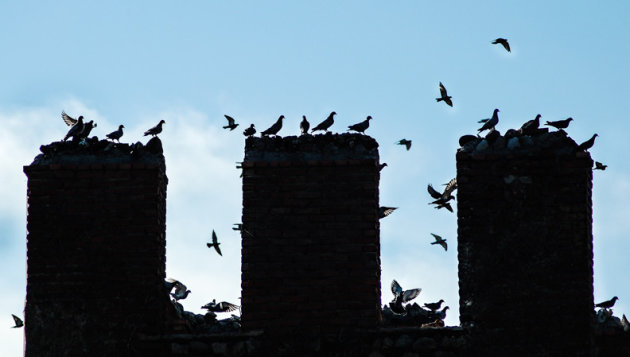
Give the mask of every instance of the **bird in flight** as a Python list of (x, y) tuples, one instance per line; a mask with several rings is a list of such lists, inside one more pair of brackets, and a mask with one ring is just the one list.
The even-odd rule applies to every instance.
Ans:
[(553, 121), (547, 121), (545, 125), (551, 126), (559, 130), (564, 129), (565, 129), (569, 126), (570, 122), (574, 119), (571, 117), (568, 118), (563, 120)]
[(399, 283), (394, 279), (391, 284), (391, 290), (395, 298), (388, 304), (393, 312), (400, 314), (406, 312), (402, 304), (410, 301), (417, 297), (421, 293), (421, 288), (410, 289), (408, 290), (403, 290)]
[(427, 190), (430, 195), (435, 201), (428, 203), (430, 204), (441, 205), (446, 204), (455, 197), (451, 194), (457, 187), (457, 179), (453, 177), (445, 186), (445, 190), (441, 193), (434, 189), (432, 185), (428, 183)]
[(594, 166), (593, 170), (602, 170), (602, 171), (606, 169), (607, 167), (608, 166), (601, 163), (602, 162), (595, 161), (595, 168)]
[(436, 99), (437, 102), (442, 101), (443, 101), (448, 105), (452, 107), (453, 105), (451, 98), (453, 97), (449, 96), (448, 97), (447, 91), (441, 81), (439, 84), (440, 93), (441, 97)]
[(363, 121), (359, 123), (348, 126), (348, 130), (350, 130), (358, 132), (364, 134), (364, 132), (369, 126), (369, 120), (373, 119), (372, 118), (371, 116), (367, 116), (367, 118)]
[(303, 118), (301, 122), (300, 123), (300, 127), (301, 135), (309, 134), (308, 133), (308, 131), (310, 127), (310, 124), (307, 119), (305, 115), (303, 115)]
[(230, 131), (234, 130), (239, 124), (235, 123), (235, 119), (228, 115), (224, 115), (228, 122), (228, 125), (222, 127), (225, 129), (230, 129)]
[(280, 116), (277, 120), (272, 126), (265, 130), (261, 132), (261, 136), (273, 135), (275, 136), (281, 130), (283, 123), (284, 115), (280, 115)]
[(441, 299), (437, 302), (431, 303), (425, 303), (424, 306), (433, 311), (439, 310), (441, 306), (444, 301), (445, 300)]
[(405, 146), (407, 151), (409, 151), (411, 147), (413, 141), (405, 139), (400, 139), (396, 144), (400, 145), (404, 145)]
[(615, 304), (619, 297), (615, 296), (611, 299), (597, 304), (594, 306), (606, 309), (612, 308)]
[(440, 236), (433, 233), (430, 234), (435, 238), (435, 241), (430, 243), (431, 245), (435, 245), (437, 244), (441, 245), (444, 249), (446, 252), (448, 247), (447, 246), (446, 239), (444, 239)]
[(158, 135), (158, 134), (162, 132), (162, 126), (165, 122), (164, 120), (160, 120), (160, 121), (156, 126), (151, 128), (144, 132), (144, 136), (152, 135), (154, 137)]
[(580, 150), (587, 150), (591, 148), (594, 145), (595, 139), (598, 135), (599, 134), (594, 134), (590, 139), (578, 145), (577, 149)]
[(207, 243), (207, 247), (209, 248), (214, 247), (214, 248), (219, 255), (222, 256), (222, 253), (219, 247), (219, 245), (222, 243), (219, 243), (215, 232), (213, 229), (212, 234), (212, 241), (211, 243)]
[(328, 129), (333, 125), (334, 121), (334, 115), (336, 115), (336, 111), (332, 111), (329, 115), (325, 120), (320, 123), (310, 131), (313, 132), (320, 130), (318, 131), (323, 131), (328, 132)]
[(13, 328), (19, 328), (24, 326), (23, 320), (17, 316), (13, 314), (12, 315), (14, 322), (14, 326), (11, 327)]
[(217, 303), (215, 299), (213, 299), (212, 302), (206, 304), (201, 307), (203, 309), (207, 309), (208, 311), (217, 312), (229, 312), (237, 310), (239, 306), (225, 301)]
[(379, 219), (383, 218), (391, 214), (393, 211), (397, 209), (397, 207), (388, 207), (382, 206), (380, 207), (379, 208)]
[(246, 128), (243, 132), (243, 135), (248, 137), (254, 135), (256, 132), (256, 130), (253, 123), (252, 125), (251, 123), (250, 127)]
[(499, 120), (498, 115), (499, 109), (494, 109), (494, 110), (493, 114), (491, 118), (484, 122), (483, 126), (479, 129), (478, 128), (478, 132), (484, 131), (485, 130), (494, 128), (498, 123)]
[(491, 43), (494, 44), (500, 44), (509, 52), (511, 52), (510, 46), (507, 39), (503, 38), (497, 38)]
[(119, 142), (119, 140), (122, 136), (123, 135), (123, 131), (124, 125), (119, 125), (118, 130), (112, 132), (106, 135), (106, 137), (112, 140), (115, 140)]
[(379, 165), (379, 172), (383, 170), (382, 169), (386, 166), (388, 166), (387, 163), (383, 163)]
[[(185, 299), (191, 292), (184, 284), (177, 280), (170, 278), (165, 279), (165, 286), (170, 295), (176, 300)], [(170, 292), (174, 288), (176, 292)]]

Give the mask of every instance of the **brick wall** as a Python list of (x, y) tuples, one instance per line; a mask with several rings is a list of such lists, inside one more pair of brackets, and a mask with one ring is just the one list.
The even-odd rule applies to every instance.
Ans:
[(368, 136), (354, 134), (328, 135), (275, 138), (247, 138), (243, 171), (243, 197), (242, 268), (242, 325), (245, 330), (264, 329), (268, 334), (307, 330), (312, 332), (356, 328), (375, 327), (380, 319), (380, 253), (378, 211), (379, 159), (376, 141)]
[(575, 150), (576, 144), (562, 133), (553, 132), (532, 138), (527, 137), (511, 139), (521, 141), (521, 146), (513, 150), (505, 149), (505, 140), (479, 151), (469, 148), (457, 152), (458, 206), (458, 239), (460, 318), (463, 325), (472, 327), (479, 333), (474, 340), (478, 348), (493, 354), (513, 354), (536, 355), (557, 354), (576, 355), (587, 354), (592, 347), (593, 277), (592, 222), (591, 214), (592, 162), (589, 153)]
[(137, 146), (135, 150), (124, 144), (113, 146), (105, 142), (96, 142), (88, 148), (69, 143), (46, 146), (32, 164), (23, 168), (28, 180), (27, 254), (27, 291), (25, 313), (25, 356), (104, 355), (109, 356), (130, 354), (136, 333), (158, 333), (162, 331), (168, 301), (163, 286), (165, 267), (165, 205), (167, 178), (162, 154), (148, 152)]

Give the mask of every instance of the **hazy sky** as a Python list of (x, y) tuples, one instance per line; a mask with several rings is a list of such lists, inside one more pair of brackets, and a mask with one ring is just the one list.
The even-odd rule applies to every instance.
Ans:
[[(102, 137), (124, 123), (123, 142), (147, 141), (140, 134), (163, 118), (166, 122), (162, 136), (169, 180), (167, 214), (167, 275), (182, 280), (193, 292), (182, 304), (188, 311), (201, 312), (199, 307), (213, 298), (235, 302), (240, 294), (240, 238), (230, 227), (241, 218), (241, 183), (234, 162), (243, 160), (244, 128), (253, 122), (260, 131), (271, 125), (281, 113), (287, 117), (280, 135), (296, 135), (302, 114), (316, 124), (334, 110), (338, 115), (332, 130), (340, 132), (371, 114), (374, 118), (367, 133), (379, 141), (381, 160), (390, 165), (381, 172), (380, 204), (401, 208), (381, 222), (383, 304), (392, 298), (388, 285), (395, 277), (404, 288), (422, 287), (418, 304), (443, 298), (450, 307), (447, 324), (458, 324), (456, 215), (428, 206), (427, 182), (437, 186), (454, 177), (457, 140), (460, 135), (476, 132), (478, 119), (489, 117), (495, 107), (500, 109), (499, 131), (516, 128), (540, 112), (543, 121), (575, 118), (567, 133), (580, 143), (596, 132), (600, 135), (591, 151), (593, 158), (610, 166), (594, 173), (593, 202), (594, 206), (595, 302), (619, 295), (614, 314), (630, 313), (630, 286), (627, 282), (630, 222), (630, 168), (628, 149), (630, 99), (630, 26), (627, 21), (630, 5), (627, 1), (572, 1), (565, 7), (549, 1), (493, 2), (360, 1), (278, 2), (161, 1), (105, 4), (77, 1), (0, 3), (0, 233), (0, 266), (1, 270), (0, 321), (0, 343), (12, 356), (21, 354), (23, 330), (10, 329), (12, 312), (22, 316), (25, 294), (26, 178), (21, 169), (38, 154), (40, 145), (61, 139), (67, 130), (60, 117), (61, 110), (99, 123), (93, 134)], [(204, 247), (213, 228), (222, 242), (223, 258)], [(440, 80), (453, 97), (453, 109), (435, 101)], [(224, 113), (235, 117), (242, 125), (234, 132), (223, 131)], [(444, 236), (450, 244), (448, 252), (430, 244), (432, 232)], [(512, 53), (489, 42), (500, 36), (510, 39)], [(393, 143), (404, 137), (414, 141), (410, 152)]]

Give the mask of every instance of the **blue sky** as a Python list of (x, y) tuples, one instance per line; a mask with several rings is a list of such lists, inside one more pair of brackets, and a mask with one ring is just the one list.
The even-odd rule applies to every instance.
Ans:
[[(499, 130), (517, 128), (540, 112), (543, 121), (574, 117), (568, 134), (580, 143), (596, 132), (600, 135), (590, 154), (610, 166), (605, 172), (594, 172), (594, 198), (595, 301), (620, 296), (614, 314), (630, 313), (630, 286), (624, 283), (628, 270), (630, 174), (627, 146), (630, 81), (630, 27), (625, 19), (630, 7), (626, 1), (553, 3), (545, 1), (473, 3), (462, 1), (435, 3), (413, 1), (387, 2), (365, 1), (332, 2), (243, 2), (168, 1), (98, 4), (76, 1), (41, 2), (35, 3), (0, 3), (0, 176), (2, 180), (0, 210), (0, 261), (4, 293), (0, 299), (0, 314), (10, 326), (10, 313), (21, 314), (25, 296), (25, 222), (26, 180), (21, 168), (37, 154), (39, 145), (61, 139), (67, 129), (59, 117), (62, 110), (99, 123), (93, 133), (101, 137), (125, 124), (124, 142), (146, 141), (140, 133), (165, 118), (163, 138), (169, 179), (167, 217), (167, 275), (183, 280), (193, 292), (183, 305), (192, 312), (212, 298), (236, 302), (240, 292), (240, 241), (230, 227), (241, 218), (241, 188), (234, 162), (243, 159), (242, 128), (254, 122), (259, 131), (270, 126), (281, 113), (287, 117), (281, 135), (296, 135), (302, 114), (315, 124), (333, 110), (339, 114), (332, 129), (338, 132), (370, 115), (374, 118), (367, 133), (379, 140), (381, 160), (389, 164), (381, 178), (381, 204), (401, 208), (381, 222), (383, 303), (391, 298), (388, 287), (394, 277), (405, 287), (423, 287), (419, 303), (444, 298), (451, 307), (446, 323), (457, 324), (456, 215), (427, 207), (426, 183), (438, 185), (455, 176), (455, 154), (458, 136), (476, 132), (478, 119), (489, 117), (494, 108), (501, 108)], [(21, 330), (0, 329), (0, 341), (17, 355), (22, 347)], [(222, 259), (201, 248), (214, 228), (224, 243)], [(446, 237), (451, 245), (448, 253), (429, 245), (431, 231)], [(454, 108), (435, 102), (441, 80), (453, 97)], [(237, 131), (223, 132), (224, 114), (233, 115), (241, 124)], [(489, 42), (500, 36), (510, 39), (511, 54)], [(392, 143), (404, 137), (414, 140), (411, 152)]]

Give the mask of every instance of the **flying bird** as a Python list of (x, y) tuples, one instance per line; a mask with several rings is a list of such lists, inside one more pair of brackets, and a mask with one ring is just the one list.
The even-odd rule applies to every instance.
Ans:
[(262, 132), (261, 131), (261, 136), (273, 135), (277, 135), (277, 133), (281, 130), (283, 123), (284, 115), (280, 115), (280, 116), (274, 124), (270, 127)]
[(580, 150), (587, 150), (591, 148), (594, 145), (595, 139), (598, 135), (599, 134), (594, 134), (590, 139), (578, 145), (577, 149)]
[(328, 132), (328, 129), (333, 125), (334, 121), (334, 115), (336, 115), (336, 112), (332, 111), (327, 118), (311, 130), (311, 132), (319, 131), (317, 130)]
[(162, 132), (162, 126), (165, 122), (164, 120), (160, 120), (160, 121), (155, 127), (151, 128), (144, 132), (144, 136), (152, 135), (154, 137), (158, 135), (158, 134)]
[(352, 125), (348, 126), (348, 130), (351, 130), (364, 134), (364, 132), (369, 126), (369, 120), (373, 119), (372, 118), (371, 116), (367, 116), (367, 118), (363, 121), (359, 123)]
[(11, 327), (14, 328), (19, 328), (24, 326), (23, 320), (17, 316), (13, 314), (12, 315), (15, 325)]
[(405, 139), (400, 139), (396, 144), (400, 145), (404, 145), (405, 146), (407, 151), (409, 151), (411, 147), (413, 141)]
[(449, 202), (442, 202), (444, 203), (439, 203), (435, 205), (437, 206), (433, 208), (437, 209), (446, 208), (448, 211), (453, 212), (453, 209)]
[(447, 246), (446, 239), (444, 239), (440, 236), (433, 233), (430, 234), (435, 238), (435, 241), (430, 243), (431, 245), (435, 245), (437, 244), (441, 245), (444, 249), (446, 252), (448, 247)]
[(431, 204), (440, 205), (448, 203), (451, 200), (455, 198), (452, 193), (457, 187), (457, 179), (453, 177), (449, 182), (445, 184), (445, 190), (441, 193), (434, 189), (432, 185), (428, 183), (427, 190), (430, 195), (435, 201), (428, 203)]
[(256, 132), (256, 130), (253, 123), (252, 125), (251, 123), (250, 127), (246, 128), (243, 132), (243, 135), (248, 137), (254, 135)]
[(383, 170), (382, 169), (386, 166), (388, 166), (387, 163), (383, 163), (379, 165), (379, 172)]
[(122, 136), (123, 135), (123, 131), (124, 125), (119, 125), (118, 130), (112, 132), (106, 135), (106, 137), (112, 140), (115, 140), (119, 142), (119, 140)]
[(611, 299), (597, 304), (594, 306), (606, 309), (612, 308), (615, 304), (615, 302), (619, 299), (617, 298), (619, 297), (615, 296)]
[(541, 114), (537, 114), (535, 118), (524, 123), (519, 130), (520, 130), (521, 134), (528, 135), (530, 135), (535, 132), (539, 128), (540, 122)]
[(492, 116), (489, 120), (485, 121), (483, 126), (479, 129), (477, 130), (480, 132), (489, 129), (493, 128), (497, 125), (499, 120), (498, 115), (499, 109), (495, 109)]
[(175, 286), (179, 284), (182, 284), (177, 280), (172, 278), (168, 278), (164, 280), (165, 286), (165, 287), (168, 293), (170, 293)]
[(382, 206), (380, 207), (379, 208), (379, 219), (383, 218), (389, 215), (395, 210), (399, 207), (388, 207)]
[(437, 302), (431, 303), (425, 303), (424, 306), (433, 311), (439, 310), (441, 306), (444, 301), (445, 300), (441, 299)]
[(564, 129), (565, 129), (569, 126), (570, 122), (574, 119), (571, 117), (568, 118), (563, 120), (553, 121), (547, 121), (545, 125), (554, 127), (555, 128), (559, 130)]
[(228, 125), (222, 127), (225, 129), (230, 129), (230, 131), (234, 130), (239, 124), (235, 123), (235, 119), (228, 115), (224, 115), (228, 122)]
[(225, 301), (217, 303), (215, 299), (213, 299), (212, 302), (208, 303), (200, 308), (205, 309), (209, 311), (222, 313), (220, 312), (229, 312), (237, 310), (239, 306)]
[[(74, 139), (80, 139), (80, 135), (83, 130), (84, 126), (83, 120), (83, 116), (79, 116), (78, 118), (71, 127), (68, 131), (63, 140), (64, 141), (68, 141), (66, 140), (71, 137)], [(71, 122), (70, 119), (74, 121), (74, 119), (70, 117), (64, 112), (62, 112), (62, 117), (66, 123)]]
[(447, 95), (447, 91), (441, 81), (439, 84), (440, 93), (441, 97), (436, 99), (437, 102), (442, 101), (443, 101), (448, 105), (452, 107), (453, 105), (451, 98), (453, 97)]
[(209, 248), (214, 247), (214, 248), (219, 255), (222, 256), (222, 253), (219, 247), (219, 245), (222, 243), (219, 243), (215, 232), (213, 229), (212, 234), (212, 243), (207, 243), (207, 247)]
[(394, 279), (391, 284), (391, 290), (394, 295), (394, 299), (389, 303), (389, 305), (392, 311), (400, 314), (406, 312), (402, 304), (410, 301), (417, 297), (421, 293), (421, 288), (410, 289), (408, 290), (403, 290), (396, 280)]
[(191, 290), (188, 290), (186, 286), (180, 282), (177, 282), (174, 287), (175, 288), (175, 292), (169, 294), (177, 301), (181, 299), (185, 299), (191, 292)]
[(608, 166), (601, 163), (602, 162), (595, 161), (595, 168), (594, 166), (593, 170), (602, 170), (602, 171), (606, 169), (607, 167)]
[(497, 38), (491, 43), (494, 44), (500, 44), (509, 52), (511, 52), (510, 47), (510, 46), (507, 39), (503, 38)]
[(307, 119), (305, 115), (303, 115), (303, 118), (301, 122), (300, 123), (300, 127), (301, 135), (308, 134), (308, 131), (310, 127), (310, 124)]

